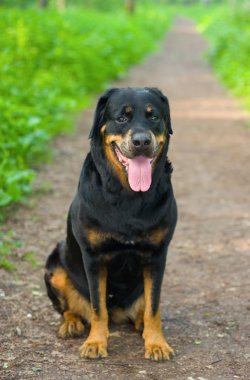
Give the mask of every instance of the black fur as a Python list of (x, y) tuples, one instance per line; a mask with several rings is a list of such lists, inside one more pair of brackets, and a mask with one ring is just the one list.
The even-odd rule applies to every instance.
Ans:
[[(171, 183), (172, 168), (167, 158), (169, 136), (172, 132), (168, 102), (166, 97), (157, 89), (143, 88), (145, 89), (112, 89), (106, 92), (100, 99), (97, 105), (93, 126), (90, 132), (91, 144), (91, 149), (86, 158), (80, 176), (78, 190), (69, 210), (67, 228), (67, 237), (65, 243), (55, 250), (47, 261), (46, 269), (53, 270), (53, 265), (62, 265), (66, 271), (79, 292), (90, 301), (97, 313), (99, 309), (98, 280), (98, 272), (103, 265), (107, 265), (108, 272), (107, 289), (107, 305), (109, 312), (115, 307), (128, 308), (143, 292), (143, 267), (150, 266), (153, 282), (153, 312), (157, 311), (168, 246), (173, 236), (177, 218), (177, 210)], [(114, 174), (104, 154), (101, 126), (108, 124), (109, 133), (123, 134), (124, 130), (114, 122), (113, 116), (120, 103), (131, 99), (139, 109), (149, 102), (154, 104), (160, 115), (160, 120), (155, 129), (158, 134), (166, 129), (166, 140), (153, 173), (151, 188), (145, 192), (136, 192), (124, 187)], [(87, 228), (94, 228), (112, 236), (93, 250), (85, 232)], [(161, 227), (167, 227), (167, 235), (157, 245), (147, 239), (151, 231)], [(151, 124), (140, 119), (139, 111), (135, 122), (140, 124), (140, 128), (151, 128)], [(54, 295), (50, 290), (49, 295), (54, 303)], [(126, 130), (132, 126), (128, 125)]]

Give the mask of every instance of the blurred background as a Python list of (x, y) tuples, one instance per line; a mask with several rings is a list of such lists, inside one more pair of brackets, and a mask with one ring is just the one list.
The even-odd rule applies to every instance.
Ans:
[(250, 0), (202, 1), (181, 0), (177, 1), (154, 0), (0, 0), (0, 219), (4, 219), (8, 212), (9, 206), (16, 202), (22, 202), (32, 190), (37, 167), (43, 162), (48, 162), (51, 158), (51, 150), (48, 144), (55, 135), (72, 130), (72, 115), (86, 107), (93, 96), (107, 87), (112, 80), (123, 77), (130, 66), (140, 62), (145, 56), (159, 47), (159, 43), (164, 37), (176, 17), (191, 18), (208, 41), (208, 50), (205, 59), (212, 65), (214, 70), (224, 83), (234, 94), (242, 99), (243, 106), (250, 110)]

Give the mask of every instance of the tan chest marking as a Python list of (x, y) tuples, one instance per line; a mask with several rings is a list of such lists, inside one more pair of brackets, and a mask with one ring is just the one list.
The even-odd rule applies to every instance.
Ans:
[(154, 244), (159, 244), (165, 237), (167, 233), (167, 228), (165, 227), (161, 227), (156, 229), (155, 229), (151, 231), (148, 235), (148, 239)]

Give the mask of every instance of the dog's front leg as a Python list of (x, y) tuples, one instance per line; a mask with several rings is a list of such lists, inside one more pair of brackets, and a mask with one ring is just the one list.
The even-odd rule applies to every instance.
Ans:
[(106, 304), (107, 269), (104, 265), (88, 257), (84, 262), (84, 264), (87, 276), (90, 293), (91, 307), (91, 326), (89, 336), (80, 348), (80, 356), (86, 358), (98, 358), (107, 356), (107, 342), (109, 333), (108, 328), (108, 316)]
[(163, 335), (161, 326), (160, 311), (159, 305), (160, 297), (161, 286), (164, 272), (165, 262), (165, 258), (162, 260), (158, 260), (145, 267), (143, 272), (144, 280), (144, 293), (145, 301), (144, 322), (144, 326), (143, 337), (145, 341), (145, 359), (162, 360), (166, 360), (170, 359), (173, 354), (173, 351), (166, 341)]

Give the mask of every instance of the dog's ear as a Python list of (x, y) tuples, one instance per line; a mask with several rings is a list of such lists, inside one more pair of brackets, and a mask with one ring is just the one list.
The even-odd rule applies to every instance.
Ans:
[(108, 90), (102, 95), (98, 101), (95, 112), (93, 124), (89, 134), (89, 139), (96, 138), (100, 135), (100, 131), (101, 127), (104, 123), (104, 116), (106, 107), (108, 100), (113, 93), (118, 89), (114, 88), (113, 88)]
[(164, 108), (164, 112), (165, 120), (167, 128), (168, 133), (169, 135), (173, 133), (171, 124), (170, 109), (168, 100), (166, 96), (157, 88), (148, 88), (148, 90), (152, 92), (160, 98), (163, 104)]

